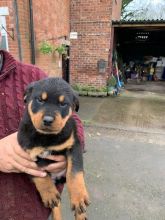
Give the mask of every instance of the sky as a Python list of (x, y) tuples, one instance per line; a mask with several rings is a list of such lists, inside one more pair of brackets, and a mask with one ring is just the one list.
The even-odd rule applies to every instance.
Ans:
[(133, 0), (126, 8), (126, 12), (133, 12), (133, 19), (165, 19), (165, 0)]

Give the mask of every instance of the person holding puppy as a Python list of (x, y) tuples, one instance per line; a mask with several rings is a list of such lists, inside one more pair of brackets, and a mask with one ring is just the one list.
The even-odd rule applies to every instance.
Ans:
[[(62, 156), (55, 156), (51, 155), (47, 158), (55, 161), (56, 162), (43, 168), (38, 168), (35, 162), (31, 160), (30, 155), (20, 147), (17, 141), (17, 132), (19, 124), (24, 108), (23, 97), (24, 91), (28, 84), (30, 83), (47, 77), (43, 71), (35, 66), (22, 63), (14, 59), (10, 53), (0, 49), (0, 199), (0, 219), (7, 220), (11, 219), (16, 220), (32, 220), (34, 219), (47, 220), (51, 210), (45, 208), (35, 188), (35, 187), (26, 174), (40, 177), (44, 177), (47, 175), (47, 171), (61, 175), (65, 172), (66, 166), (66, 159)], [(84, 144), (83, 127), (79, 118), (74, 112), (72, 116), (76, 119), (78, 136), (83, 148)], [(61, 193), (63, 186), (59, 184), (58, 188)], [(1, 33), (0, 35), (0, 43), (1, 41)]]

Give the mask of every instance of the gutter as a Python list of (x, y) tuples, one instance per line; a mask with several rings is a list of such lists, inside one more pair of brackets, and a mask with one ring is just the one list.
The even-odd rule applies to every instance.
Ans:
[(32, 0), (29, 0), (29, 8), (30, 22), (30, 37), (31, 51), (31, 63), (34, 64), (35, 64), (35, 43), (34, 28), (33, 13), (33, 9)]
[(19, 20), (18, 11), (18, 7), (17, 0), (14, 0), (13, 4), (14, 4), (15, 13), (16, 17), (16, 25), (17, 37), (18, 43), (19, 57), (20, 61), (22, 61), (22, 54), (21, 39), (19, 27)]

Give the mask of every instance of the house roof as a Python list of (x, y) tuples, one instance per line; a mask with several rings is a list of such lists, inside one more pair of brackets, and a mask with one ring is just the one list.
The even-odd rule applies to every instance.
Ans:
[(156, 19), (158, 20), (153, 19), (149, 19), (147, 20), (115, 20), (117, 21), (113, 20), (112, 23), (112, 25), (117, 27), (121, 26), (125, 27), (134, 26), (164, 26), (165, 28), (165, 20), (163, 19)]

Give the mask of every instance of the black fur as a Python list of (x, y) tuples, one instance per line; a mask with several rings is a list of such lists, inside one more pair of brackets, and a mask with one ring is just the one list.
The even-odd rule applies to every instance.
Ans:
[[(77, 128), (76, 123), (72, 115), (72, 111), (78, 111), (79, 107), (79, 102), (77, 97), (68, 83), (59, 78), (49, 78), (32, 83), (28, 86), (24, 97), (26, 108), (21, 122), (19, 127), (18, 136), (18, 141), (22, 148), (30, 153), (32, 158), (35, 160), (39, 167), (47, 165), (55, 162), (44, 158), (50, 152), (54, 155), (64, 155), (68, 161), (66, 169), (67, 175), (60, 178), (50, 173), (44, 178), (37, 177), (31, 176), (32, 180), (36, 186), (46, 207), (53, 208), (57, 206), (59, 213), (60, 196), (54, 184), (54, 180), (57, 185), (66, 181), (69, 189), (72, 208), (75, 212), (75, 219), (79, 219), (86, 220), (86, 208), (89, 204), (88, 194), (86, 189), (83, 174), (83, 162), (82, 151), (77, 133)], [(74, 191), (77, 186), (76, 192)], [(56, 216), (53, 217), (57, 220)]]
[[(69, 112), (69, 106), (74, 110), (78, 110), (79, 106), (78, 99), (74, 92), (68, 83), (63, 80), (59, 78), (46, 78), (48, 79), (41, 80), (33, 83), (28, 86), (25, 95), (25, 101), (27, 105), (32, 101), (32, 112), (36, 113), (44, 108), (45, 114), (53, 115), (56, 110), (61, 113), (62, 118), (66, 117)], [(75, 142), (70, 150), (64, 150), (60, 152), (56, 151), (53, 151), (53, 154), (61, 154), (67, 156), (67, 154), (72, 154), (73, 164), (74, 162), (73, 169), (74, 172), (83, 170), (82, 153), (79, 140), (77, 136), (76, 123), (74, 119), (71, 116), (66, 123), (65, 127), (57, 134), (45, 134), (41, 133), (35, 128), (33, 124), (27, 108), (26, 108), (24, 113), (23, 118), (20, 124), (18, 134), (18, 142), (25, 150), (40, 146), (45, 147), (45, 151), (49, 146), (62, 144), (69, 138), (72, 132), (74, 133), (74, 138)], [(40, 166), (44, 166), (52, 162), (52, 161), (46, 159), (42, 159), (38, 157), (37, 164)], [(41, 94), (45, 91), (48, 95), (48, 99), (44, 103), (40, 100)], [(59, 96), (64, 95), (65, 99), (63, 107), (59, 102)]]

